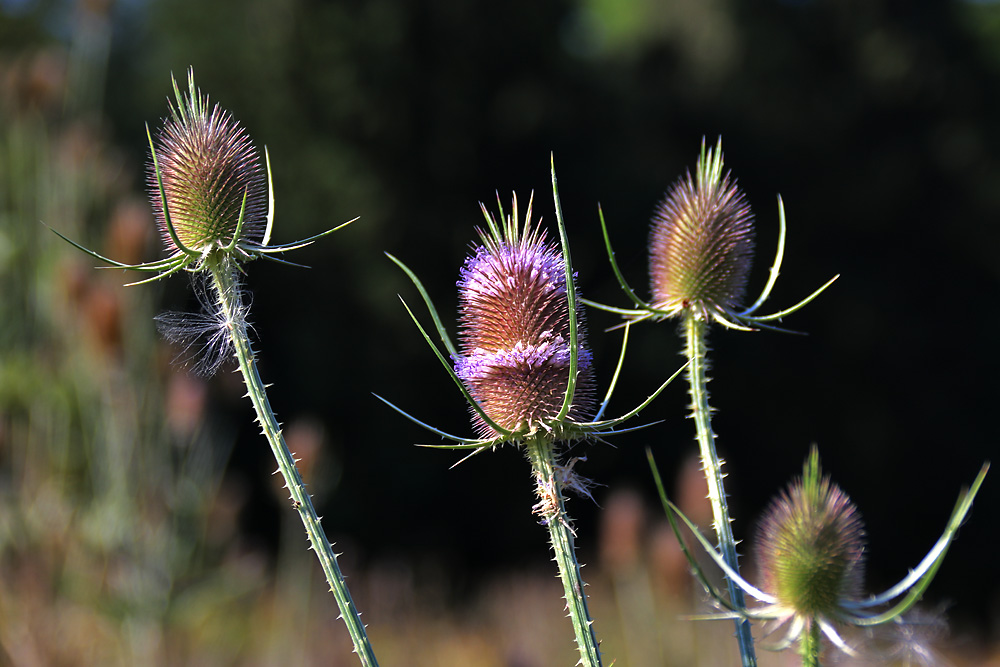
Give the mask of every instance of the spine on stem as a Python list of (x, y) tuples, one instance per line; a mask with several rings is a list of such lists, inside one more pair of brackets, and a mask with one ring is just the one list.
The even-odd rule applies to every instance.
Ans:
[(820, 658), (822, 653), (821, 634), (821, 628), (815, 620), (809, 621), (808, 628), (803, 634), (799, 652), (802, 660), (802, 667), (821, 667)]
[(556, 460), (553, 442), (544, 437), (536, 437), (526, 441), (526, 448), (536, 480), (539, 501), (535, 509), (549, 529), (552, 548), (559, 570), (568, 611), (573, 625), (580, 656), (579, 664), (585, 667), (598, 667), (602, 665), (598, 644), (589, 611), (580, 566), (576, 556), (574, 535), (570, 518), (566, 512), (561, 478)]
[[(712, 507), (714, 524), (721, 552), (726, 562), (735, 572), (739, 573), (738, 556), (732, 531), (723, 482), (722, 464), (715, 449), (715, 435), (711, 426), (711, 409), (708, 403), (706, 337), (708, 324), (689, 308), (684, 317), (684, 329), (686, 340), (686, 355), (689, 361), (688, 371), (689, 389), (691, 400), (691, 416), (695, 421), (702, 465), (708, 486), (708, 494)], [(753, 667), (757, 664), (750, 622), (745, 619), (735, 619), (735, 625), (743, 667)], [(727, 577), (727, 585), (731, 603), (738, 609), (745, 608), (745, 597), (742, 589)]]
[(349, 591), (333, 550), (295, 464), (294, 458), (287, 446), (266, 394), (265, 387), (259, 375), (247, 333), (247, 326), (238, 286), (231, 267), (225, 261), (209, 267), (219, 304), (232, 338), (239, 367), (255, 410), (257, 420), (270, 445), (294, 507), (299, 513), (312, 548), (316, 554), (352, 639), (355, 651), (365, 667), (378, 665), (364, 626)]

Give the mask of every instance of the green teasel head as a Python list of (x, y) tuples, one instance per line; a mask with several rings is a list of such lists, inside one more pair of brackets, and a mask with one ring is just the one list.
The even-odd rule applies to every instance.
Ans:
[(714, 149), (707, 149), (703, 140), (695, 176), (690, 173), (673, 185), (653, 216), (650, 240), (650, 276), (653, 308), (675, 314), (691, 308), (708, 320), (714, 315), (734, 312), (742, 304), (754, 253), (753, 215), (743, 193), (724, 171), (721, 137)]
[(755, 234), (752, 214), (743, 194), (724, 171), (721, 137), (713, 149), (707, 149), (703, 140), (694, 178), (689, 173), (675, 184), (655, 211), (650, 236), (650, 281), (652, 296), (649, 302), (644, 301), (628, 283), (616, 259), (603, 211), (599, 206), (598, 212), (608, 258), (617, 281), (633, 305), (629, 309), (583, 300), (587, 305), (620, 315), (629, 323), (647, 320), (657, 321), (682, 316), (715, 323), (734, 330), (751, 331), (763, 329), (791, 332), (773, 323), (796, 312), (816, 298), (840, 276), (835, 276), (794, 305), (768, 314), (758, 314), (768, 300), (780, 274), (785, 248), (786, 225), (783, 201), (778, 197), (779, 230), (777, 248), (765, 285), (758, 298), (746, 307), (743, 302), (754, 253)]
[(246, 130), (226, 111), (217, 104), (213, 106), (194, 84), (193, 73), (189, 73), (188, 92), (182, 93), (174, 80), (176, 105), (171, 104), (171, 113), (152, 142), (148, 181), (154, 213), (168, 254), (191, 252), (204, 255), (218, 248), (234, 248), (239, 244), (260, 244), (265, 238), (269, 211), (269, 188), (267, 171)]
[(787, 490), (773, 501), (760, 527), (757, 549), (758, 562), (765, 582), (764, 588), (777, 598), (777, 604), (796, 616), (806, 619), (839, 617), (843, 601), (859, 598), (862, 592), (865, 548), (865, 530), (859, 513), (847, 495), (827, 477), (821, 477), (818, 453), (814, 448), (804, 467), (803, 477), (790, 485)]
[[(840, 633), (850, 627), (868, 629), (889, 624), (903, 626), (909, 622), (905, 618), (932, 582), (958, 532), (968, 515), (990, 467), (986, 462), (969, 488), (961, 492), (943, 533), (921, 561), (896, 584), (877, 594), (864, 594), (862, 590), (865, 553), (865, 533), (858, 511), (843, 491), (821, 475), (818, 452), (814, 446), (806, 461), (802, 478), (792, 483), (772, 504), (760, 526), (756, 550), (764, 587), (758, 589), (730, 567), (720, 552), (666, 496), (655, 463), (649, 458), (664, 508), (695, 575), (723, 612), (703, 617), (711, 619), (741, 619), (765, 622), (764, 637), (779, 639), (761, 645), (771, 650), (783, 650), (797, 644), (804, 664), (817, 665), (824, 637), (845, 655), (859, 655)], [(680, 522), (693, 534), (707, 555), (744, 593), (759, 602), (760, 606), (735, 605), (714, 585), (691, 550), (685, 545)]]
[(265, 147), (263, 160), (243, 127), (218, 105), (210, 108), (208, 98), (195, 86), (193, 70), (188, 70), (188, 92), (183, 95), (174, 77), (172, 83), (176, 101), (155, 140), (147, 125), (150, 154), (149, 184), (153, 210), (168, 254), (162, 259), (136, 264), (120, 262), (97, 253), (53, 230), (59, 236), (82, 251), (110, 266), (154, 274), (131, 285), (155, 281), (182, 271), (197, 273), (259, 258), (295, 265), (277, 255), (304, 247), (352, 222), (357, 218), (302, 240), (276, 245), (270, 243), (275, 211), (269, 156)]

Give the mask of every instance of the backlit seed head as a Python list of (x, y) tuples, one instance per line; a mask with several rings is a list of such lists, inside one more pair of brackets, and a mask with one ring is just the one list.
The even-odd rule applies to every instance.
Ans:
[[(189, 92), (182, 96), (177, 87), (177, 107), (171, 106), (171, 114), (156, 137), (154, 157), (160, 173), (166, 202), (166, 211), (180, 241), (187, 249), (204, 253), (214, 248), (228, 246), (236, 233), (245, 196), (245, 207), (239, 241), (260, 242), (265, 231), (268, 202), (267, 179), (259, 155), (244, 128), (227, 112), (217, 105), (209, 108), (209, 100), (194, 86), (193, 75), (189, 79)], [(151, 159), (148, 180), (154, 212), (167, 250), (172, 254), (179, 250), (169, 232), (155, 167)]]
[(654, 214), (650, 242), (650, 276), (654, 307), (675, 314), (692, 307), (707, 320), (713, 312), (725, 313), (739, 307), (744, 296), (754, 248), (753, 216), (743, 194), (722, 170), (721, 137), (715, 148), (706, 151), (704, 143), (693, 180), (690, 172), (673, 186)]
[[(548, 428), (547, 421), (557, 417), (563, 405), (569, 377), (571, 344), (564, 258), (558, 246), (546, 242), (545, 233), (532, 225), (530, 202), (523, 229), (517, 223), (517, 202), (514, 198), (514, 219), (492, 227), (503, 232), (496, 235), (481, 234), (483, 242), (465, 262), (459, 279), (460, 356), (456, 361), (456, 372), (486, 414), (501, 427), (514, 431), (529, 433)], [(593, 371), (590, 353), (581, 342), (578, 347), (578, 371), (573, 404), (568, 417), (576, 420), (588, 416), (593, 409)], [(498, 435), (474, 412), (474, 423), (484, 438)], [(584, 338), (583, 310), (577, 306), (578, 341)]]
[(826, 477), (820, 478), (818, 455), (814, 450), (807, 464), (803, 478), (793, 484), (773, 502), (765, 516), (759, 532), (757, 550), (759, 565), (765, 579), (765, 589), (778, 598), (778, 604), (798, 616), (810, 619), (823, 616), (836, 618), (840, 602), (859, 597), (863, 581), (865, 532), (859, 513), (846, 494)]

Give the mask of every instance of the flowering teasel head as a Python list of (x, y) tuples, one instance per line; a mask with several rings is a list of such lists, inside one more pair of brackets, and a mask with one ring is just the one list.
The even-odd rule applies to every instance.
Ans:
[[(413, 321), (470, 406), (480, 438), (466, 438), (446, 433), (420, 420), (380, 396), (375, 396), (394, 410), (420, 426), (454, 443), (427, 447), (472, 450), (473, 454), (506, 442), (521, 443), (530, 439), (551, 441), (599, 438), (644, 427), (618, 428), (646, 408), (686, 366), (682, 366), (641, 404), (617, 418), (602, 418), (616, 386), (617, 371), (603, 401), (594, 414), (594, 374), (591, 354), (583, 342), (584, 327), (553, 165), (552, 174), (553, 195), (560, 244), (547, 242), (545, 233), (531, 221), (531, 203), (521, 224), (515, 194), (512, 215), (493, 216), (481, 205), (487, 228), (479, 231), (481, 243), (462, 266), (459, 282), (459, 346), (454, 344), (424, 286), (414, 272), (392, 254), (387, 256), (408, 275), (424, 301), (445, 351), (441, 351), (410, 308), (403, 302)], [(626, 326), (619, 366), (620, 371), (629, 334)]]
[(671, 188), (653, 216), (650, 238), (649, 272), (652, 298), (650, 303), (643, 301), (627, 283), (615, 259), (603, 213), (598, 210), (607, 251), (616, 279), (636, 308), (627, 309), (586, 301), (588, 305), (622, 315), (629, 321), (670, 319), (688, 313), (703, 321), (715, 321), (729, 328), (743, 330), (770, 329), (786, 331), (770, 323), (798, 310), (813, 300), (840, 276), (835, 276), (794, 306), (766, 315), (755, 314), (769, 297), (779, 274), (784, 251), (785, 219), (782, 199), (778, 198), (780, 227), (777, 252), (765, 287), (755, 302), (746, 308), (742, 307), (754, 253), (754, 217), (745, 196), (724, 169), (721, 136), (715, 147), (707, 150), (704, 140), (693, 178), (689, 173)]
[(694, 572), (714, 601), (728, 611), (707, 618), (768, 621), (767, 637), (782, 631), (784, 636), (764, 648), (782, 650), (797, 644), (805, 665), (819, 665), (822, 636), (843, 652), (853, 656), (858, 654), (840, 634), (844, 627), (870, 628), (890, 623), (899, 625), (928, 588), (967, 515), (990, 467), (985, 463), (970, 488), (962, 491), (943, 533), (919, 564), (895, 585), (879, 594), (864, 595), (862, 591), (866, 535), (857, 509), (844, 492), (821, 474), (818, 451), (813, 447), (801, 477), (771, 504), (760, 527), (756, 552), (764, 584), (762, 589), (755, 587), (730, 568), (720, 552), (700, 532), (697, 527), (666, 498), (654, 464), (653, 470), (667, 515), (682, 546), (684, 542), (677, 519), (681, 519), (716, 565), (746, 594), (763, 604), (753, 608), (733, 606), (724, 594), (713, 585), (687, 546), (683, 547)]
[[(515, 194), (512, 217), (499, 221), (482, 207), (490, 231), (479, 230), (482, 243), (465, 262), (459, 279), (460, 353), (455, 360), (455, 371), (488, 418), (508, 431), (529, 434), (550, 429), (563, 407), (569, 381), (573, 337), (570, 327), (566, 267), (560, 247), (547, 241), (545, 232), (532, 224), (530, 200), (522, 227), (519, 221)], [(594, 412), (592, 356), (584, 343), (583, 306), (576, 302), (577, 377), (568, 419), (582, 421)], [(473, 412), (475, 425), (483, 438), (499, 435), (477, 412)]]
[(192, 76), (188, 93), (183, 95), (174, 83), (177, 100), (151, 148), (148, 180), (154, 213), (168, 254), (182, 253), (182, 247), (204, 255), (218, 248), (262, 243), (267, 226), (269, 207), (268, 179), (259, 154), (245, 129), (231, 115), (217, 104), (210, 107), (208, 97), (195, 88)]

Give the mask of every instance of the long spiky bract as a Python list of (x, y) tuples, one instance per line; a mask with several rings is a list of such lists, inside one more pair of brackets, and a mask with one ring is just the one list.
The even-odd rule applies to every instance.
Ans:
[(574, 472), (572, 464), (560, 465), (558, 443), (598, 438), (632, 430), (621, 426), (648, 406), (680, 371), (661, 385), (646, 401), (619, 418), (603, 419), (623, 362), (619, 362), (612, 385), (595, 415), (593, 359), (583, 342), (584, 328), (553, 165), (552, 186), (560, 244), (548, 243), (544, 229), (531, 220), (531, 200), (522, 220), (515, 194), (510, 212), (506, 214), (498, 196), (498, 216), (481, 206), (486, 226), (479, 229), (480, 244), (464, 264), (459, 282), (460, 330), (457, 345), (453, 343), (421, 280), (402, 262), (389, 254), (389, 258), (407, 274), (424, 301), (447, 357), (409, 309), (405, 307), (420, 332), (468, 402), (478, 438), (464, 438), (451, 435), (426, 424), (385, 399), (377, 398), (415, 423), (452, 443), (428, 446), (471, 451), (466, 458), (505, 443), (522, 446), (532, 466), (538, 502), (533, 509), (548, 529), (580, 655), (580, 664), (590, 666), (602, 664), (575, 551), (575, 535), (565, 507), (565, 489), (572, 489), (586, 496), (588, 482)]
[[(841, 636), (837, 628), (847, 626), (865, 628), (892, 623), (906, 625), (906, 617), (930, 585), (958, 531), (966, 519), (988, 471), (989, 463), (985, 463), (969, 488), (961, 492), (943, 533), (917, 566), (897, 584), (879, 594), (865, 597), (860, 592), (863, 558), (863, 530), (856, 509), (844, 493), (821, 474), (818, 453), (814, 447), (803, 468), (803, 476), (774, 501), (762, 525), (758, 552), (767, 590), (757, 589), (729, 567), (723, 555), (667, 497), (651, 452), (647, 454), (664, 510), (694, 574), (714, 602), (728, 611), (700, 618), (719, 619), (741, 618), (772, 623), (768, 636), (783, 628), (784, 638), (765, 647), (780, 651), (797, 644), (805, 666), (819, 666), (824, 638), (849, 656), (857, 653)], [(733, 606), (726, 594), (716, 588), (687, 544), (679, 523), (683, 523), (715, 564), (749, 596), (762, 604), (751, 608)]]
[(168, 257), (158, 261), (131, 265), (111, 260), (68, 239), (71, 244), (113, 267), (155, 273), (141, 283), (158, 280), (183, 270), (207, 277), (207, 287), (196, 287), (206, 313), (192, 317), (171, 313), (158, 319), (165, 336), (202, 355), (192, 360), (197, 370), (211, 374), (228, 354), (235, 355), (260, 427), (269, 444), (290, 495), (291, 504), (299, 514), (362, 664), (370, 667), (378, 664), (334, 553), (277, 422), (258, 371), (248, 332), (248, 309), (239, 279), (242, 263), (260, 257), (290, 264), (274, 255), (303, 247), (341, 227), (335, 228), (303, 240), (283, 245), (269, 245), (275, 209), (269, 157), (265, 151), (264, 166), (246, 131), (218, 104), (210, 109), (208, 99), (195, 87), (193, 71), (189, 71), (187, 95), (172, 80), (176, 101), (156, 140), (147, 127), (151, 158), (149, 181), (153, 208)]

